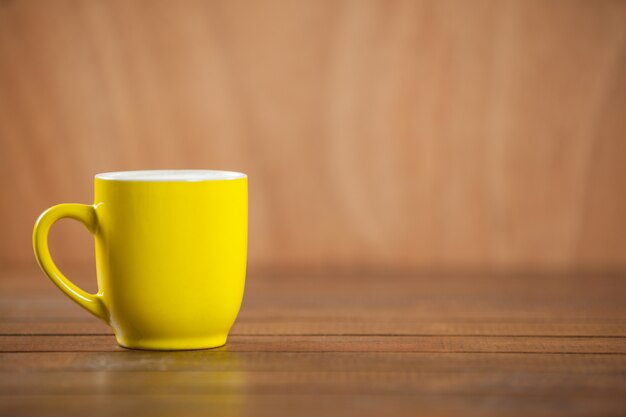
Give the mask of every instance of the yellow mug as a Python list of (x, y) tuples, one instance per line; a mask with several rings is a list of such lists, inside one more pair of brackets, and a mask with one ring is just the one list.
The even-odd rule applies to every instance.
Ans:
[[(36, 258), (43, 271), (61, 291), (78, 304), (111, 326), (120, 345), (129, 348), (165, 350), (200, 349), (223, 346), (238, 313), (243, 295), (246, 271), (247, 245), (247, 175), (235, 172), (202, 170), (162, 170), (103, 173), (95, 176), (95, 201), (93, 205), (63, 204), (51, 207), (40, 216), (34, 227), (33, 244)], [(51, 259), (47, 241), (48, 232), (53, 223), (64, 216), (82, 222), (95, 237), (96, 263), (98, 292), (92, 295), (77, 287), (62, 274)]]

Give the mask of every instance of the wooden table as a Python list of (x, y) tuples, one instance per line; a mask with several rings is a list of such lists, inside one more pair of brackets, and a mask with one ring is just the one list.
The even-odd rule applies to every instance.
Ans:
[[(575, 273), (418, 273), (379, 271), (317, 270), (253, 270), (249, 273), (245, 300), (238, 320), (225, 347), (212, 350), (176, 352), (151, 352), (126, 350), (117, 346), (109, 328), (70, 302), (34, 267), (5, 269), (0, 285), (0, 416), (239, 416), (352, 415), (356, 416), (479, 415), (527, 416), (532, 415), (626, 415), (626, 274), (601, 272)], [(88, 272), (80, 283), (93, 289)]]

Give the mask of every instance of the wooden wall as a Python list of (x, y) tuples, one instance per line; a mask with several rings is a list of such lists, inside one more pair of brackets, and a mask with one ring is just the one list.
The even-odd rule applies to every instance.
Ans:
[[(250, 263), (255, 264), (305, 264), (431, 267), (517, 267), (540, 268), (626, 266), (626, 1), (218, 1), (0, 1), (0, 231), (0, 258), (4, 262), (33, 262), (30, 239), (33, 222), (43, 209), (59, 202), (91, 202), (93, 174), (101, 171), (158, 168), (205, 168), (239, 170), (250, 174)], [(53, 233), (54, 253), (62, 262), (87, 261), (93, 256), (90, 236), (78, 225), (62, 222)]]

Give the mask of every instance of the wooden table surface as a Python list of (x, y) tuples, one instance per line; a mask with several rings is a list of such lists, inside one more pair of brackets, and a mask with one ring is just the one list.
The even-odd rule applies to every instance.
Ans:
[[(615, 272), (544, 273), (531, 272), (503, 273), (414, 273), (394, 271), (300, 270), (253, 270), (249, 273), (244, 304), (226, 347), (205, 351), (155, 352), (125, 350), (116, 345), (110, 329), (69, 301), (34, 267), (4, 269), (0, 285), (0, 416), (209, 416), (353, 415), (357, 416), (402, 415), (504, 415), (508, 416), (551, 415), (626, 415), (626, 274)], [(79, 283), (94, 289), (87, 272)]]

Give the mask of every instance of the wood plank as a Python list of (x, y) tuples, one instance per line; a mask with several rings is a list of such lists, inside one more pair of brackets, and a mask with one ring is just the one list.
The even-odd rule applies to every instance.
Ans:
[[(614, 320), (570, 320), (514, 321), (501, 319), (497, 321), (481, 320), (440, 319), (411, 321), (405, 316), (393, 317), (394, 321), (382, 321), (378, 317), (344, 318), (340, 321), (328, 319), (324, 317), (299, 320), (257, 317), (253, 320), (250, 314), (238, 321), (230, 332), (232, 336), (271, 335), (397, 335), (429, 336), (434, 335), (514, 336), (569, 336), (626, 337), (626, 321)], [(0, 335), (52, 335), (75, 334), (106, 335), (112, 334), (112, 329), (101, 321), (86, 317), (71, 320), (60, 318), (54, 321), (28, 320), (0, 321)]]
[(584, 376), (600, 374), (624, 374), (626, 370), (626, 355), (551, 354), (489, 353), (352, 352), (236, 352), (223, 349), (173, 352), (156, 352), (124, 350), (109, 352), (35, 352), (0, 353), (0, 372), (101, 371), (198, 371), (299, 372), (333, 371), (342, 372), (364, 371), (385, 372), (395, 371), (402, 372), (452, 373), (457, 372), (506, 372), (512, 375), (523, 374), (534, 375), (548, 373)]
[[(437, 352), (481, 353), (479, 352), (545, 353), (626, 354), (626, 338), (564, 337), (520, 337), (508, 336), (487, 338), (479, 336), (342, 336), (327, 335), (323, 336), (232, 336), (225, 347), (217, 348), (234, 352), (262, 352), (267, 351), (290, 352)], [(35, 336), (24, 336), (0, 336), (0, 352), (45, 352), (78, 351), (108, 352), (124, 349), (117, 345), (113, 336), (93, 335), (47, 335)]]
[(65, 417), (70, 416), (117, 416), (142, 415), (162, 417), (193, 416), (203, 417), (214, 414), (227, 417), (292, 415), (305, 416), (331, 415), (352, 416), (379, 416), (386, 415), (414, 417), (416, 412), (431, 416), (513, 416), (517, 417), (538, 416), (623, 416), (624, 398), (546, 395), (526, 396), (522, 394), (508, 395), (470, 395), (442, 396), (430, 394), (426, 395), (371, 395), (366, 392), (352, 395), (339, 395), (335, 394), (265, 395), (122, 395), (110, 396), (101, 394), (69, 396), (31, 395), (3, 397), (0, 403), (0, 414), (14, 417), (40, 415)]
[[(446, 323), (463, 321), (556, 323), (553, 329), (558, 332), (563, 322), (583, 325), (592, 322), (610, 326), (608, 330), (623, 334), (626, 312), (623, 301), (626, 297), (626, 274), (618, 271), (604, 271), (550, 274), (525, 272), (477, 273), (473, 272), (437, 273), (384, 270), (353, 273), (341, 270), (336, 274), (329, 271), (308, 271), (300, 267), (284, 270), (278, 269), (252, 272), (248, 279), (246, 293), (238, 323), (257, 323), (265, 321), (313, 321), (331, 326), (336, 322), (387, 323), (442, 322)], [(5, 278), (0, 279), (0, 322), (39, 322), (78, 321), (88, 319), (86, 313), (69, 301), (35, 268), (16, 269), (2, 273)], [(524, 328), (514, 334), (524, 333)], [(339, 330), (345, 334), (353, 331)], [(317, 333), (316, 329), (305, 333)]]
[(391, 371), (311, 371), (303, 372), (283, 371), (261, 372), (212, 370), (187, 372), (167, 371), (63, 372), (0, 373), (0, 390), (3, 396), (24, 395), (91, 395), (99, 393), (106, 395), (187, 395), (222, 394), (292, 395), (296, 394), (339, 395), (366, 393), (372, 395), (395, 395), (464, 394), (501, 395), (522, 392), (529, 397), (557, 393), (563, 395), (598, 397), (616, 397), (626, 394), (626, 375), (614, 373), (573, 377), (565, 372), (557, 374), (543, 373), (515, 373), (493, 370), (489, 372), (457, 372)]
[[(412, 268), (394, 265), (363, 267), (322, 266), (314, 265), (251, 265), (248, 269), (246, 286), (264, 294), (279, 294), (284, 291), (290, 292), (298, 288), (317, 293), (330, 286), (341, 293), (359, 294), (373, 287), (383, 295), (396, 292), (394, 286), (389, 284), (389, 279), (430, 295), (444, 288), (454, 293), (472, 288), (481, 289), (480, 293), (491, 294), (498, 291), (504, 291), (503, 296), (510, 296), (512, 291), (523, 295), (532, 294), (554, 296), (558, 293), (580, 297), (577, 289), (584, 285), (593, 294), (601, 293), (609, 295), (613, 287), (621, 288), (621, 283), (626, 273), (624, 268), (604, 266), (588, 269), (573, 269), (497, 268), (487, 270), (479, 268)], [(6, 264), (0, 272), (0, 290), (19, 291), (21, 296), (51, 294), (58, 291), (35, 263), (21, 264)], [(68, 273), (76, 284), (87, 287), (95, 283), (94, 264), (71, 264)], [(537, 288), (528, 283), (540, 283), (543, 287)], [(566, 281), (572, 286), (563, 286)], [(603, 282), (604, 286), (596, 285)]]

